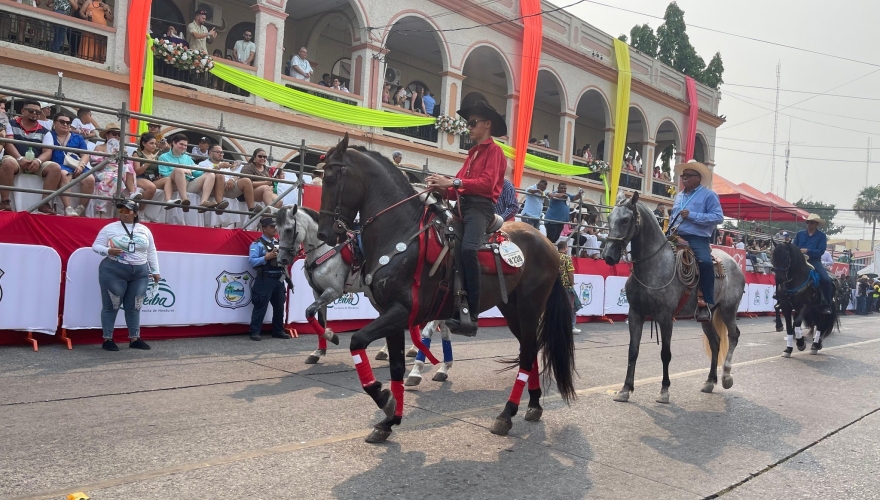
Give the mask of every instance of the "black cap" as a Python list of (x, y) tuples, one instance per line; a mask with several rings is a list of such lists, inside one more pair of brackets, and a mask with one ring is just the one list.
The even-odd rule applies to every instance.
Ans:
[(267, 217), (262, 217), (260, 221), (260, 225), (264, 227), (267, 226), (276, 226), (276, 222), (274, 217), (270, 217), (266, 216)]
[(199, 143), (210, 143), (209, 138), (204, 136), (200, 138)]
[(199, 15), (206, 15), (207, 17), (207, 12), (204, 10), (200, 10), (196, 12), (197, 17)]
[(116, 208), (127, 208), (133, 212), (137, 213), (138, 208), (138, 204), (133, 200), (128, 199), (119, 202), (116, 204)]

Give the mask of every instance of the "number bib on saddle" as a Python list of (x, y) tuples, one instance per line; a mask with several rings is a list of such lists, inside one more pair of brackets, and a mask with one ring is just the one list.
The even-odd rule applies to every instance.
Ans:
[(524, 256), (521, 250), (514, 242), (506, 241), (499, 246), (499, 252), (502, 259), (510, 266), (518, 268), (524, 265)]

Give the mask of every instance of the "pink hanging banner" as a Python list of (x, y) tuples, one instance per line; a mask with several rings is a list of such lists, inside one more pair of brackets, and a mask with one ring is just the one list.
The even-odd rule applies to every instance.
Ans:
[(690, 106), (689, 111), (689, 117), (687, 129), (687, 133), (685, 143), (685, 161), (691, 161), (694, 157), (695, 144), (699, 107), (696, 90), (696, 84), (694, 79), (688, 76), (686, 79), (686, 89), (688, 100)]

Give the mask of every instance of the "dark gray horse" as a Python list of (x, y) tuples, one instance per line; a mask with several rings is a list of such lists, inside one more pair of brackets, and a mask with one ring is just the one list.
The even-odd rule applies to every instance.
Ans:
[[(627, 402), (634, 387), (634, 376), (644, 322), (648, 316), (659, 324), (662, 343), (661, 356), (663, 364), (663, 377), (660, 395), (657, 402), (669, 403), (669, 363), (671, 359), (671, 342), (673, 315), (678, 306), (686, 286), (678, 276), (678, 268), (682, 265), (648, 207), (638, 202), (639, 194), (635, 193), (631, 200), (625, 200), (613, 209), (609, 217), (609, 236), (602, 256), (609, 265), (617, 264), (630, 241), (633, 264), (632, 272), (625, 286), (629, 309), (628, 319), (630, 334), (627, 375), (623, 387), (615, 397), (616, 401)], [(713, 254), (723, 262), (724, 277), (715, 280), (716, 305), (711, 322), (702, 323), (707, 353), (711, 358), (709, 375), (702, 389), (703, 392), (711, 393), (717, 381), (717, 365), (723, 360), (722, 386), (726, 389), (732, 387), (731, 362), (740, 333), (736, 323), (736, 313), (745, 288), (745, 278), (736, 262), (726, 253), (714, 250)], [(681, 309), (683, 316), (693, 317), (696, 307), (697, 293), (696, 288)]]

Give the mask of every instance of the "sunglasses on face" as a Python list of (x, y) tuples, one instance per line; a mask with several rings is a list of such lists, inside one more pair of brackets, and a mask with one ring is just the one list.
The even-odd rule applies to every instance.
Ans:
[(473, 119), (468, 121), (467, 120), (467, 124), (468, 128), (475, 128), (478, 124), (479, 123), (483, 121), (487, 121), (489, 120)]
[(267, 159), (267, 155), (257, 155), (257, 158), (260, 159)]
[(71, 121), (69, 120), (57, 120), (57, 123), (61, 125), (70, 125), (71, 123)]
[(21, 111), (24, 113), (36, 114), (40, 112), (41, 111), (40, 109), (30, 108), (25, 108)]
[(700, 177), (700, 175), (698, 174), (681, 174), (680, 177), (684, 179), (695, 177)]

